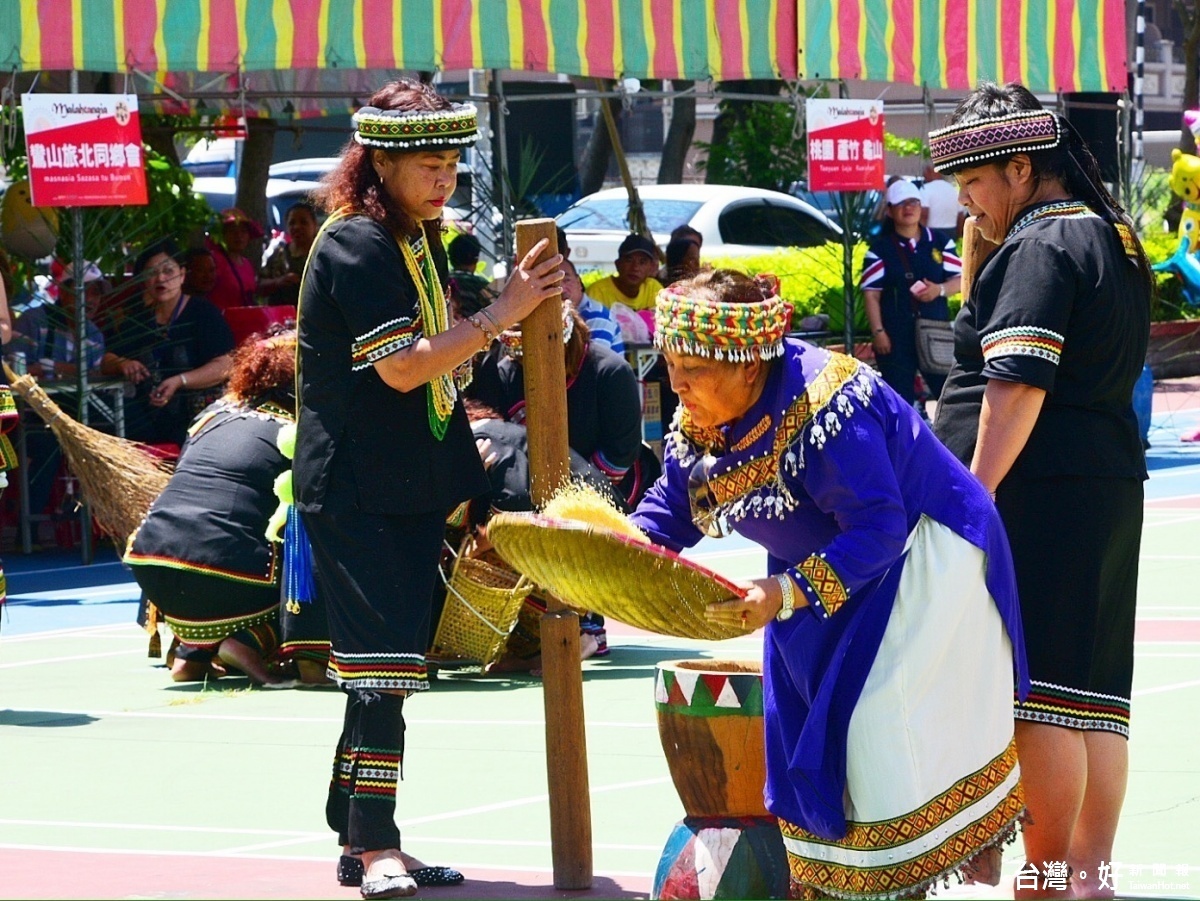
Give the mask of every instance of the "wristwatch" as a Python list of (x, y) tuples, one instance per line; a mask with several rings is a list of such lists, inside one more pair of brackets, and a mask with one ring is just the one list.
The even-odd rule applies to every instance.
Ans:
[(781, 588), (782, 596), (782, 607), (776, 615), (776, 620), (782, 622), (791, 618), (795, 611), (795, 585), (790, 576), (784, 573), (775, 576)]
[(943, 282), (939, 286), (939, 297), (945, 297), (946, 295), (945, 286)]

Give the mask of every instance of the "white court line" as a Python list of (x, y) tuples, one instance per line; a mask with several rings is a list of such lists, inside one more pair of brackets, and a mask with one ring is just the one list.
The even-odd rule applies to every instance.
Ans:
[(128, 656), (138, 654), (145, 656), (145, 648), (137, 649), (131, 649), (126, 650), (93, 654), (68, 656), (27, 661), (0, 664), (0, 669), (7, 669), (63, 662), (104, 658), (118, 656)]
[(77, 570), (82, 571), (94, 572), (103, 568), (114, 567), (124, 567), (120, 561), (107, 561), (86, 565), (71, 565), (35, 570), (22, 570), (15, 572), (9, 572), (8, 577), (10, 583), (30, 576), (65, 573)]
[[(213, 721), (294, 724), (339, 724), (343, 722), (343, 717), (261, 716), (209, 714), (193, 713), (182, 705), (174, 709), (180, 713), (152, 711), (72, 710), (57, 710), (14, 708), (5, 708), (13, 713), (55, 714), (63, 718), (89, 717), (97, 719), (118, 718)], [(461, 727), (476, 726), (545, 727), (545, 720), (426, 719), (417, 717), (406, 717), (406, 722), (412, 725), (425, 727), (438, 726)], [(602, 728), (657, 729), (656, 722), (621, 722), (585, 720), (587, 728)]]
[(1140, 554), (1139, 559), (1146, 561), (1193, 561), (1200, 560), (1200, 555), (1164, 555)]
[(1154, 687), (1155, 688), (1144, 689), (1132, 692), (1132, 697), (1138, 697), (1193, 687), (1200, 686), (1200, 680), (1191, 680), (1191, 681)]
[[(173, 851), (153, 849), (124, 849), (9, 843), (0, 842), (0, 850), (14, 850), (74, 854), (99, 854), (123, 856), (187, 857), (200, 858), (277, 861), (286, 863), (300, 861), (306, 862), (331, 863), (330, 855), (272, 855), (256, 854), (236, 855), (221, 851)], [(455, 866), (469, 874), (473, 871), (489, 871), (509, 873), (552, 873), (552, 867), (525, 866), (521, 867), (490, 863), (472, 863), (456, 861)], [(596, 877), (621, 877), (652, 880), (654, 874), (649, 872), (606, 870), (595, 872)], [(325, 833), (327, 840), (330, 833)]]
[(118, 584), (100, 586), (50, 590), (46, 591), (9, 594), (7, 602), (19, 607), (43, 601), (68, 601), (99, 602), (115, 600), (133, 603), (138, 600), (140, 589), (137, 585)]
[[(549, 795), (545, 793), (534, 796), (409, 819), (399, 821), (398, 826), (402, 831), (415, 825), (460, 818), (536, 804), (549, 802)], [(667, 783), (670, 779), (666, 776), (591, 788), (589, 794), (593, 795)], [(287, 839), (279, 841), (226, 849), (225, 854), (239, 856), (244, 853), (308, 843), (311, 839)]]
[(12, 643), (26, 642), (73, 636), (86, 637), (119, 630), (129, 630), (131, 626), (139, 632), (145, 632), (133, 622), (85, 627), (79, 627), (42, 631), (12, 636), (0, 635), (0, 646)]
[(298, 836), (319, 835), (327, 838), (328, 832), (315, 833), (295, 830), (240, 828), (236, 827), (210, 827), (191, 825), (174, 825), (77, 821), (43, 820), (11, 818), (0, 818), (0, 826), (30, 826), (34, 827), (145, 831), (153, 832), (160, 831), (209, 834)]
[(1143, 529), (1145, 529), (1184, 524), (1200, 521), (1200, 515), (1189, 515), (1167, 520), (1152, 522), (1143, 522)]
[[(298, 830), (260, 829), (153, 824), (0, 818), (0, 826), (15, 826), (41, 828), (57, 828), (154, 832), (168, 832), (225, 835), (244, 835), (283, 836), (291, 838), (308, 837), (315, 841), (326, 841), (330, 831), (306, 832)], [(552, 843), (548, 840), (480, 839), (456, 837), (405, 835), (405, 842), (421, 842), (433, 844), (464, 844), (481, 846), (550, 848)], [(594, 843), (593, 847), (605, 850), (661, 852), (661, 846), (623, 843)]]

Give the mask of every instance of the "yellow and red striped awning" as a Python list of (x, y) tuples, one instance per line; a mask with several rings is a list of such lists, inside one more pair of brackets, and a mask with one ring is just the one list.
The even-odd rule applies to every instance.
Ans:
[(333, 69), (433, 70), (491, 68), (559, 72), (578, 76), (705, 79), (808, 78), (876, 79), (963, 89), (984, 78), (1022, 80), (1033, 90), (1123, 90), (1126, 81), (1123, 0), (611, 0), (0, 0), (0, 67), (9, 71), (66, 70), (161, 73)]

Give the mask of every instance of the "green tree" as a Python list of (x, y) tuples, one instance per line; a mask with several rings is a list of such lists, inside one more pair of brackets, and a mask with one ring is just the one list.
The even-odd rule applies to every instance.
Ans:
[[(807, 146), (802, 133), (797, 127), (795, 107), (787, 103), (773, 102), (743, 103), (739, 116), (728, 125), (724, 141), (695, 142), (708, 156), (696, 165), (705, 171), (705, 179), (707, 183), (731, 184), (786, 191), (793, 182), (804, 177), (807, 169)], [(721, 101), (722, 108), (732, 101)]]

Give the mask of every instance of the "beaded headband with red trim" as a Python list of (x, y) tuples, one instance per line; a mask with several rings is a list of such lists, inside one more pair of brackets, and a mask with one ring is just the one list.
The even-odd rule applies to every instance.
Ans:
[(948, 174), (962, 168), (978, 164), (991, 158), (1058, 147), (1064, 140), (1064, 130), (1058, 115), (1046, 110), (1018, 112), (995, 118), (978, 119), (929, 132), (929, 142), (932, 166), (940, 173)]
[(477, 109), (472, 103), (453, 103), (450, 109), (437, 111), (406, 111), (384, 110), (373, 107), (362, 107), (351, 117), (355, 127), (354, 140), (362, 145), (390, 150), (411, 151), (432, 149), (438, 147), (455, 147), (473, 144), (477, 137)]
[(769, 359), (783, 355), (783, 340), (790, 326), (792, 307), (775, 293), (760, 302), (744, 303), (711, 302), (690, 297), (670, 286), (660, 291), (656, 298), (654, 346), (661, 351), (732, 361), (747, 361), (753, 359)]

